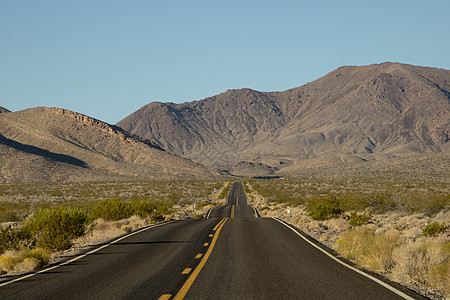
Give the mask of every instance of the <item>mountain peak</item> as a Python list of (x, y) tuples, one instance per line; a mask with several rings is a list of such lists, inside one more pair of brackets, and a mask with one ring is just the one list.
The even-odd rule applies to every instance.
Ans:
[[(198, 101), (176, 104), (176, 112), (160, 109), (149, 110), (144, 107), (118, 123), (124, 129), (151, 140), (169, 151), (207, 165), (222, 168), (229, 168), (241, 162), (251, 161), (280, 169), (287, 165), (291, 166), (300, 161), (326, 155), (355, 156), (371, 159), (379, 155), (409, 152), (436, 152), (449, 150), (450, 112), (449, 104), (450, 94), (450, 71), (439, 69), (387, 62), (365, 66), (346, 66), (339, 68), (316, 80), (305, 85), (282, 92), (261, 92), (246, 88), (229, 90), (221, 94)], [(253, 161), (256, 156), (260, 161)], [(247, 168), (253, 165), (245, 164)]]

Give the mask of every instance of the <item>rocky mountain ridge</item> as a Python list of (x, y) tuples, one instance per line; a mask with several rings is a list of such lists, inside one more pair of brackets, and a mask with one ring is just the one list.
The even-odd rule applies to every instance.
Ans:
[(21, 111), (0, 114), (0, 180), (4, 182), (33, 181), (82, 180), (121, 179), (127, 178), (144, 179), (154, 179), (194, 177), (202, 178), (215, 175), (201, 165), (168, 153), (150, 141), (131, 135), (116, 126), (108, 124), (82, 114), (59, 108), (38, 107)]
[(221, 94), (201, 100), (179, 104), (152, 102), (117, 123), (123, 129), (155, 143), (170, 152), (212, 167), (230, 169), (240, 165), (247, 169), (252, 164), (241, 164), (249, 161), (261, 168), (263, 163), (270, 174), (274, 169), (287, 166), (304, 165), (304, 161), (326, 157), (341, 161), (369, 160), (392, 155), (448, 151), (449, 147), (450, 115), (450, 70), (414, 66), (396, 63), (385, 63), (360, 67), (341, 67), (308, 84), (282, 92), (260, 92), (249, 89), (229, 90)]

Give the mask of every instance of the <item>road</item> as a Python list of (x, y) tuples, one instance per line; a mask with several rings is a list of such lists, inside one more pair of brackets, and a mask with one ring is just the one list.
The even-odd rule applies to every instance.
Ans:
[[(151, 227), (120, 240), (91, 254), (83, 256), (62, 266), (13, 282), (0, 282), (0, 299), (277, 299), (405, 299), (398, 294), (339, 263), (300, 237), (297, 232), (279, 221), (271, 218), (258, 218), (255, 210), (248, 205), (242, 183), (234, 183), (227, 199), (227, 205), (217, 207), (211, 210), (207, 219), (174, 221)], [(421, 299), (418, 295), (402, 289), (403, 293)]]

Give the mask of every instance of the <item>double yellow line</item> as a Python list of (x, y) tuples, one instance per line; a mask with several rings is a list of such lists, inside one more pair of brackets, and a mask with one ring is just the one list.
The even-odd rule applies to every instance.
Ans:
[[(231, 212), (231, 218), (234, 218), (235, 212), (235, 205), (232, 205)], [(239, 203), (238, 194), (236, 194), (236, 205), (240, 204)]]
[(223, 218), (213, 229), (213, 231), (217, 231), (213, 238), (209, 247), (203, 258), (199, 264), (191, 274), (187, 280), (179, 291), (175, 296), (173, 299), (176, 300), (182, 300), (186, 295), (192, 285), (207, 261), (212, 252), (217, 240), (221, 230), (228, 219), (229, 218)]

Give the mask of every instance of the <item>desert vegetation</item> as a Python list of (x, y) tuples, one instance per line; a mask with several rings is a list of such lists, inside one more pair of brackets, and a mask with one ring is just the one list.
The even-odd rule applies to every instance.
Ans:
[[(345, 257), (353, 261), (362, 268), (377, 272), (405, 285), (431, 298), (444, 299), (450, 294), (449, 278), (450, 274), (450, 234), (449, 230), (450, 214), (450, 198), (447, 179), (438, 177), (431, 181), (429, 177), (412, 179), (404, 174), (369, 176), (358, 175), (341, 177), (335, 176), (314, 176), (290, 178), (247, 180), (244, 185), (250, 202), (258, 208), (262, 216), (271, 216), (280, 218), (294, 224), (307, 233)], [(290, 205), (291, 213), (287, 214), (286, 207)]]
[[(32, 271), (45, 265), (61, 251), (67, 251), (75, 246), (80, 247), (106, 241), (152, 223), (175, 218), (202, 218), (202, 214), (217, 203), (230, 184), (225, 181), (152, 181), (150, 182), (107, 182), (73, 183), (21, 184), (6, 184), (0, 185), (0, 260), (0, 272), (13, 274)], [(192, 209), (195, 202), (196, 210)]]

